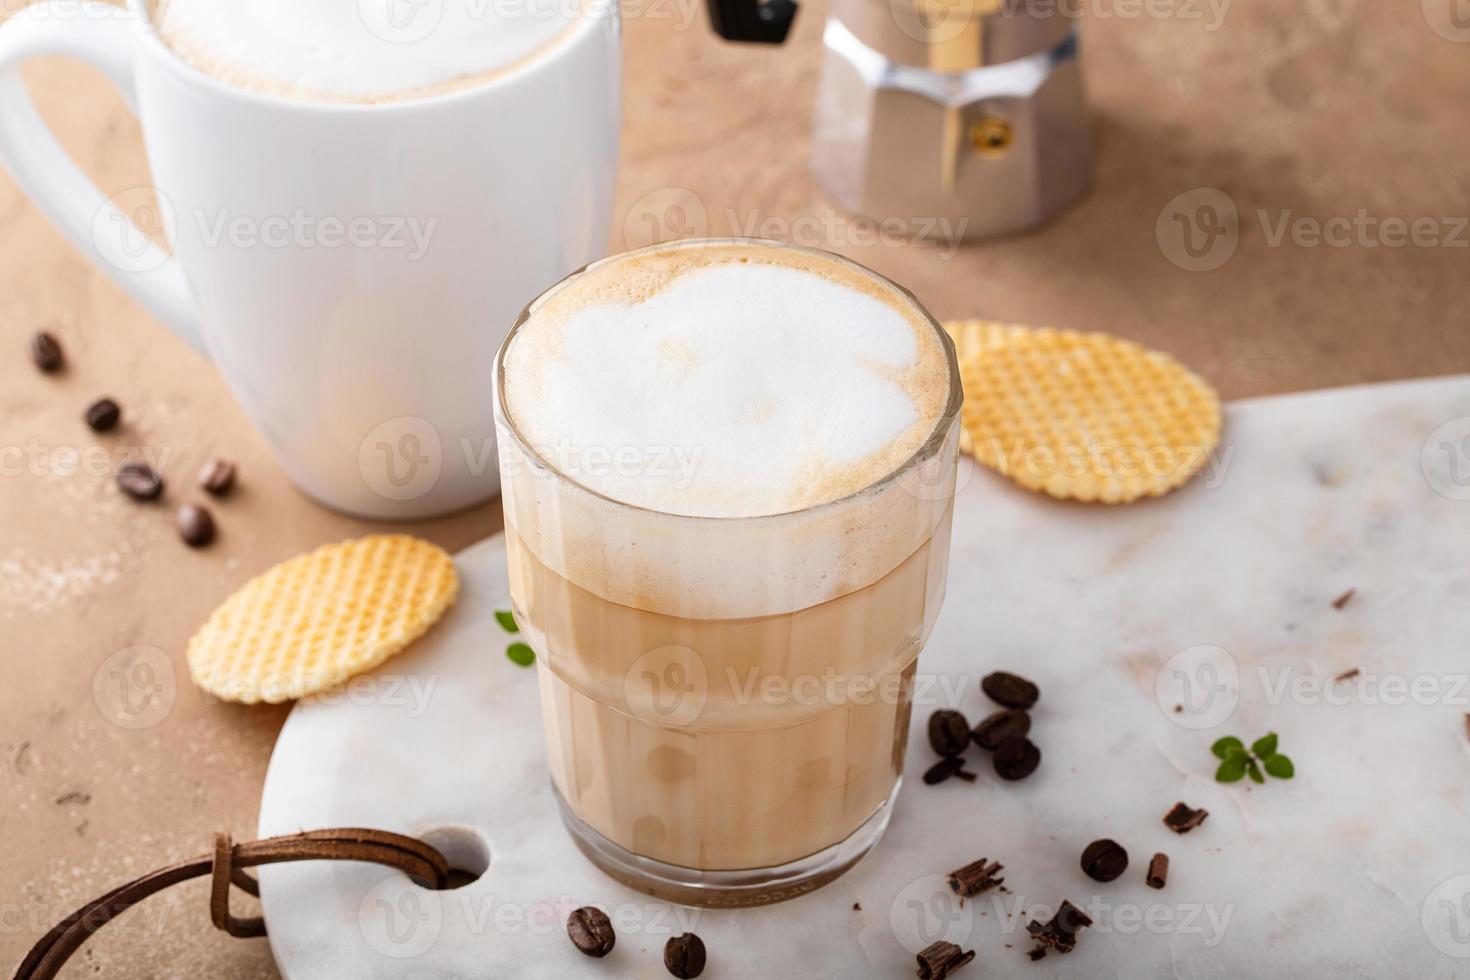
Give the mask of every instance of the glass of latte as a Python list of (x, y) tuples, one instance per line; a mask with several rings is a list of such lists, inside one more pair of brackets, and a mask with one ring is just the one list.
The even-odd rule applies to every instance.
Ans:
[(582, 852), (616, 879), (663, 898), (713, 907), (763, 904), (803, 894), (840, 875), (872, 847), (886, 827), (900, 781), (917, 659), (941, 606), (947, 567), (961, 395), (954, 350), (943, 331), (908, 292), (857, 264), (818, 250), (747, 240), (708, 240), (659, 245), (596, 262), (550, 289), (523, 313), (498, 353), (494, 389), (511, 591), (516, 617), (535, 651), (551, 779), (565, 821)]

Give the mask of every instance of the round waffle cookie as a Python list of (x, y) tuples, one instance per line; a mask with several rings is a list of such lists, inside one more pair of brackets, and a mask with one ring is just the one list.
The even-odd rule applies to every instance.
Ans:
[(456, 600), (459, 579), (451, 557), (439, 547), (407, 535), (376, 535), (325, 546), (288, 560), (259, 575), (223, 602), (190, 641), (186, 658), (195, 684), (221, 699), (245, 703), (277, 703), (321, 692), (380, 664), (426, 632)]
[(962, 416), (975, 458), (1023, 486), (1058, 498), (1119, 503), (1162, 494), (1183, 484), (1202, 467), (1219, 441), (1221, 422), (1220, 400), (1209, 384), (1168, 355), (1106, 334), (997, 325), (978, 322), (949, 325), (951, 333), (969, 346), (960, 353), (965, 402)]
[[(955, 345), (958, 363), (962, 366), (969, 360), (983, 351), (1004, 343), (1009, 336), (1029, 331), (1027, 327), (993, 321), (971, 319), (956, 321), (947, 321), (941, 324)], [(958, 443), (959, 452), (974, 456), (973, 442), (967, 430), (962, 425)]]

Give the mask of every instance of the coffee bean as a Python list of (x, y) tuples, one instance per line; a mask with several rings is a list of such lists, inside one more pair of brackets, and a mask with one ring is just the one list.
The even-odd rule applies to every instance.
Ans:
[(693, 933), (687, 933), (680, 936), (671, 937), (666, 943), (664, 951), (664, 962), (669, 974), (681, 980), (691, 980), (701, 975), (706, 965), (706, 949), (701, 939)]
[(192, 547), (204, 547), (214, 540), (216, 533), (216, 527), (210, 512), (201, 506), (189, 504), (180, 508), (177, 513), (177, 523), (180, 534), (185, 543)]
[(922, 776), (922, 781), (927, 785), (936, 785), (943, 782), (956, 775), (963, 769), (964, 763), (962, 759), (957, 757), (945, 757), (928, 769)]
[(45, 373), (54, 373), (62, 367), (64, 362), (63, 351), (58, 340), (50, 333), (43, 331), (37, 333), (31, 338), (30, 351), (33, 362), (39, 370)]
[(970, 742), (969, 725), (963, 714), (955, 710), (941, 709), (932, 713), (928, 722), (928, 734), (929, 740), (936, 753), (943, 757), (951, 757), (963, 755)]
[(985, 694), (998, 703), (1012, 709), (1030, 709), (1039, 699), (1039, 690), (1035, 684), (1016, 675), (1005, 672), (994, 672), (983, 679), (981, 685)]
[(85, 414), (85, 418), (88, 425), (93, 431), (102, 432), (110, 430), (116, 426), (121, 416), (120, 406), (110, 398), (104, 397), (98, 399), (89, 405)]
[(994, 751), (1003, 739), (1010, 736), (1025, 736), (1030, 732), (1031, 723), (1029, 715), (1024, 710), (1008, 709), (992, 714), (977, 725), (971, 733), (974, 742), (984, 750)]
[(1110, 882), (1121, 876), (1128, 866), (1128, 856), (1126, 850), (1116, 842), (1110, 839), (1101, 839), (1088, 844), (1081, 856), (1081, 866), (1085, 874), (1094, 880), (1101, 882)]
[(1001, 778), (1012, 781), (1023, 779), (1032, 774), (1040, 765), (1041, 755), (1039, 748), (1028, 739), (1020, 736), (1011, 736), (1002, 740), (994, 754), (994, 766), (997, 773)]
[(116, 475), (116, 480), (120, 488), (128, 495), (139, 500), (151, 500), (156, 498), (162, 493), (164, 486), (164, 479), (144, 462), (127, 462), (120, 466)]
[(614, 930), (606, 913), (596, 907), (581, 907), (572, 912), (567, 921), (566, 926), (569, 937), (578, 950), (586, 955), (596, 958), (605, 957), (614, 947), (616, 939)]
[(236, 468), (234, 463), (225, 459), (216, 458), (205, 464), (198, 474), (198, 482), (203, 489), (212, 495), (221, 496), (229, 492), (234, 484), (236, 476)]

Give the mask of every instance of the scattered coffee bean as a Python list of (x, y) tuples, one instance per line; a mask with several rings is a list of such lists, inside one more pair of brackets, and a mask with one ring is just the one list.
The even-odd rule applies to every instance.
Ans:
[(54, 373), (62, 367), (64, 362), (63, 351), (59, 342), (53, 335), (44, 331), (37, 333), (31, 338), (30, 351), (33, 362), (39, 370), (45, 373)]
[(1336, 598), (1332, 603), (1333, 607), (1338, 610), (1342, 610), (1354, 597), (1356, 593), (1356, 588), (1350, 588)]
[(977, 725), (971, 734), (973, 741), (981, 748), (990, 751), (996, 750), (1003, 739), (1010, 736), (1026, 736), (1029, 732), (1031, 725), (1029, 714), (1022, 710), (1008, 709), (992, 714)]
[(956, 775), (963, 769), (964, 763), (962, 759), (954, 757), (945, 757), (932, 766), (923, 774), (922, 781), (927, 785), (936, 785), (943, 782)]
[(948, 884), (954, 892), (962, 897), (972, 897), (1004, 883), (1004, 877), (996, 877), (996, 873), (1003, 870), (1004, 866), (997, 862), (992, 862), (983, 857), (948, 874)]
[(179, 509), (176, 516), (178, 529), (183, 540), (191, 547), (204, 547), (214, 540), (216, 533), (216, 527), (210, 512), (203, 507), (188, 503)]
[(1002, 740), (996, 750), (993, 758), (995, 770), (1001, 778), (1012, 781), (1024, 779), (1036, 771), (1041, 761), (1040, 749), (1028, 739), (1020, 736), (1011, 736)]
[(1178, 802), (1163, 818), (1164, 823), (1172, 830), (1180, 834), (1186, 833), (1202, 824), (1208, 816), (1208, 811), (1203, 809), (1194, 810), (1182, 802)]
[(1075, 947), (1078, 933), (1083, 929), (1093, 924), (1091, 918), (1067, 900), (1064, 900), (1052, 920), (1044, 925), (1033, 919), (1027, 926), (1028, 932), (1039, 944), (1038, 948), (1050, 948), (1059, 953), (1069, 953)]
[(981, 684), (983, 692), (994, 701), (1006, 707), (1016, 709), (1029, 709), (1039, 700), (1039, 690), (1035, 684), (1016, 675), (1005, 672), (995, 672), (984, 677)]
[(574, 946), (585, 955), (596, 958), (604, 957), (614, 949), (616, 938), (614, 930), (608, 916), (600, 909), (593, 907), (581, 907), (572, 912), (566, 922), (567, 932)]
[(198, 483), (204, 490), (213, 495), (220, 496), (229, 492), (234, 484), (236, 476), (236, 468), (234, 463), (227, 460), (216, 458), (205, 464), (198, 474)]
[(103, 432), (113, 429), (119, 421), (121, 416), (120, 406), (111, 398), (104, 397), (98, 399), (89, 405), (85, 414), (86, 423), (94, 432)]
[(687, 933), (680, 936), (671, 937), (666, 943), (664, 951), (664, 961), (666, 968), (671, 975), (682, 980), (688, 980), (700, 976), (706, 966), (706, 949), (701, 939), (693, 933)]
[(923, 980), (942, 980), (952, 975), (975, 958), (974, 950), (965, 951), (953, 943), (941, 940), (927, 947), (917, 955), (918, 968), (917, 975)]
[(1101, 882), (1111, 882), (1121, 876), (1128, 866), (1128, 858), (1126, 850), (1116, 842), (1110, 839), (1100, 839), (1089, 844), (1082, 853), (1081, 866), (1084, 872), (1092, 879)]
[(970, 743), (970, 734), (969, 725), (963, 714), (955, 710), (941, 709), (932, 713), (928, 722), (928, 734), (929, 740), (936, 753), (943, 757), (961, 756)]
[(1167, 855), (1161, 852), (1153, 855), (1150, 861), (1146, 875), (1146, 884), (1150, 887), (1156, 889), (1163, 889), (1166, 883), (1169, 865), (1169, 859)]
[(126, 462), (119, 467), (116, 476), (116, 482), (125, 493), (137, 500), (151, 500), (156, 498), (162, 493), (164, 486), (164, 479), (146, 463), (138, 462)]

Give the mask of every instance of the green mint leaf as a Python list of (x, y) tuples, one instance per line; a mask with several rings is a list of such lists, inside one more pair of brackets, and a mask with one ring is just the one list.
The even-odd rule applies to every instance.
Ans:
[(512, 612), (508, 610), (499, 610), (494, 613), (496, 620), (505, 632), (514, 634), (519, 632), (519, 628)]
[(1264, 760), (1276, 754), (1278, 741), (1277, 735), (1273, 732), (1255, 741), (1252, 746), (1252, 750), (1256, 756)]
[(1228, 736), (1220, 739), (1212, 745), (1212, 752), (1218, 757), (1222, 759), (1228, 758), (1228, 751), (1232, 748), (1243, 748), (1244, 744), (1240, 739), (1232, 736)]
[(1243, 764), (1248, 762), (1252, 759), (1250, 755), (1243, 747), (1231, 746), (1226, 749), (1225, 758), (1228, 761), (1238, 761)]
[(1267, 772), (1276, 778), (1289, 779), (1294, 778), (1294, 765), (1288, 756), (1279, 753), (1264, 760), (1264, 766)]
[(531, 647), (523, 642), (509, 644), (506, 650), (507, 657), (514, 663), (522, 667), (529, 667), (535, 662), (535, 654)]
[(1223, 783), (1232, 783), (1241, 780), (1245, 774), (1245, 762), (1236, 760), (1226, 760), (1220, 764), (1215, 775), (1216, 781)]
[(1247, 771), (1252, 781), (1258, 784), (1264, 784), (1265, 779), (1255, 761), (1253, 760), (1246, 763)]

